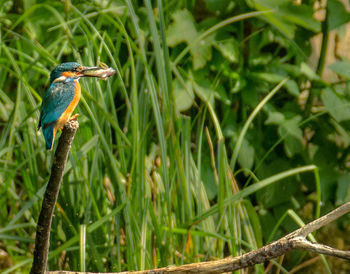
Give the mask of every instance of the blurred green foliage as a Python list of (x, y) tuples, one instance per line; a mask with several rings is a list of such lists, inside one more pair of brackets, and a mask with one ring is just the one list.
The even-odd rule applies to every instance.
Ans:
[[(335, 73), (334, 81), (322, 79), (330, 30), (342, 32), (350, 17), (340, 0), (327, 0), (326, 20), (319, 22), (314, 17), (314, 1), (264, 0), (189, 0), (150, 1), (118, 0), (75, 1), (16, 0), (0, 2), (0, 206), (0, 249), (6, 251), (7, 261), (0, 271), (28, 272), (31, 262), (36, 223), (53, 155), (45, 149), (43, 135), (36, 130), (42, 96), (48, 87), (49, 71), (63, 61), (77, 61), (84, 65), (94, 65), (101, 61), (115, 68), (118, 74), (104, 82), (93, 79), (82, 79), (83, 97), (78, 108), (80, 126), (70, 154), (52, 226), (49, 270), (115, 271), (145, 269), (221, 258), (255, 249), (298, 227), (297, 214), (306, 222), (350, 199), (348, 191), (350, 138), (349, 85), (350, 60), (340, 59), (328, 67)], [(311, 256), (302, 252), (293, 252), (281, 264), (273, 262), (283, 272), (291, 269)], [(310, 39), (321, 32), (323, 39), (316, 68), (310, 65), (311, 47)], [(256, 273), (264, 273), (265, 265), (255, 266)], [(329, 265), (323, 257), (323, 268), (329, 270)], [(342, 220), (343, 228), (349, 225), (349, 220)]]

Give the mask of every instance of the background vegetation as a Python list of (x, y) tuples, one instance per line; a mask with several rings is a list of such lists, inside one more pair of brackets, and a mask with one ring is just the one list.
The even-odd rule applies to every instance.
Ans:
[[(330, 30), (336, 31), (341, 41), (350, 17), (340, 0), (329, 0), (321, 5), (318, 1), (264, 0), (218, 0), (72, 1), (17, 0), (1, 1), (0, 14), (0, 230), (1, 272), (28, 273), (31, 263), (36, 224), (46, 183), (48, 179), (53, 155), (45, 149), (42, 133), (37, 128), (41, 98), (48, 87), (49, 71), (62, 61), (77, 61), (85, 65), (94, 65), (101, 61), (115, 68), (118, 74), (106, 81), (81, 79), (83, 96), (78, 108), (80, 126), (71, 151), (53, 222), (51, 238), (49, 269), (100, 271), (136, 270), (222, 258), (231, 254), (235, 256), (259, 247), (279, 237), (350, 199), (349, 180), (350, 61), (340, 56), (328, 67), (334, 72), (333, 78), (323, 78)], [(267, 265), (258, 265), (252, 271), (291, 271), (304, 262), (315, 263), (314, 254), (293, 252)], [(329, 234), (345, 249), (349, 242), (349, 217), (342, 219)], [(318, 266), (321, 272), (335, 271), (335, 263), (322, 257)], [(322, 33), (320, 51), (313, 60), (311, 38)], [(325, 13), (323, 22), (315, 19), (316, 6)], [(336, 262), (338, 268), (348, 269), (348, 265)]]

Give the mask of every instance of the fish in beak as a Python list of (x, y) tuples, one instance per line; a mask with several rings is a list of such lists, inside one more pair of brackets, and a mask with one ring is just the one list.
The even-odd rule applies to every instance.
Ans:
[(115, 70), (113, 68), (109, 67), (105, 64), (101, 62), (100, 61), (99, 66), (93, 67), (84, 67), (83, 65), (79, 71), (79, 76), (82, 77), (96, 77), (105, 80), (109, 77), (115, 74)]

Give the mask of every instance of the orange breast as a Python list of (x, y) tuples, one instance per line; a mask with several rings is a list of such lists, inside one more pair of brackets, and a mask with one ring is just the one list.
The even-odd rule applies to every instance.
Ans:
[(81, 93), (81, 88), (78, 80), (74, 80), (75, 84), (75, 92), (74, 97), (70, 104), (68, 106), (66, 110), (65, 110), (57, 121), (56, 125), (55, 126), (56, 129), (61, 128), (63, 128), (64, 124), (68, 121), (77, 105), (80, 99)]

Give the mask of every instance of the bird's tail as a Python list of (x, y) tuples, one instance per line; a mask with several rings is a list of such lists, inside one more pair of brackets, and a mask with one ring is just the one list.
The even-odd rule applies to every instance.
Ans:
[(46, 143), (46, 149), (48, 150), (52, 150), (55, 136), (56, 131), (54, 127), (54, 125), (50, 125), (47, 127), (43, 127), (43, 132)]

